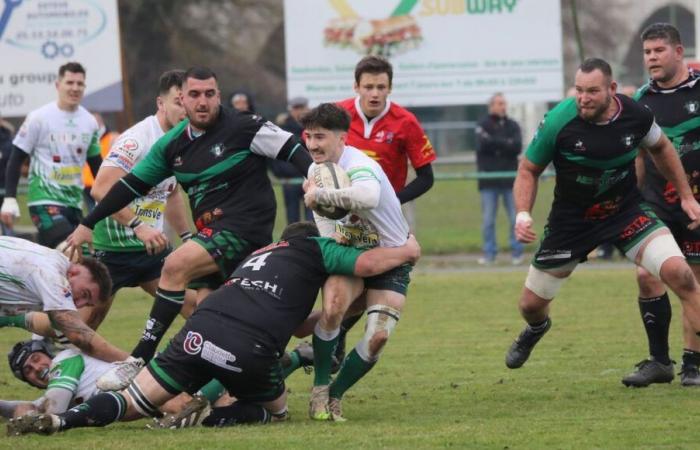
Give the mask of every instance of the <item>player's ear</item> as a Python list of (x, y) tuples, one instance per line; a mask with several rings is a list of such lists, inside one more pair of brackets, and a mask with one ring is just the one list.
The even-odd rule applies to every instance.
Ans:
[(358, 95), (359, 93), (359, 86), (357, 82), (354, 82), (353, 85), (354, 90)]

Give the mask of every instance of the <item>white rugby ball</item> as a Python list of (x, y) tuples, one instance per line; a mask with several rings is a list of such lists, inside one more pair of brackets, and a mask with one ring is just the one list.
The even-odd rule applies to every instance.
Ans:
[[(325, 162), (315, 165), (312, 171), (312, 179), (317, 187), (327, 189), (339, 189), (346, 188), (351, 186), (351, 182), (346, 172), (341, 167), (334, 163), (330, 162)], [(339, 208), (335, 206), (317, 204), (314, 210), (317, 214), (327, 218), (337, 220), (342, 218), (348, 214), (348, 210)]]

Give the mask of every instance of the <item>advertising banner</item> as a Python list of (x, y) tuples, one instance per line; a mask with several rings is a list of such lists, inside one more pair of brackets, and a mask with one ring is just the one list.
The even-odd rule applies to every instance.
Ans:
[(0, 115), (7, 117), (21, 117), (40, 106), (56, 99), (55, 83), (59, 66), (70, 61), (77, 61), (87, 69), (86, 94), (83, 105), (93, 111), (119, 111), (123, 109), (122, 83), (117, 0), (5, 0), (0, 5), (0, 62)]
[(492, 93), (502, 91), (511, 102), (560, 100), (563, 94), (561, 23), (559, 0), (285, 0), (286, 65), (288, 97), (305, 96), (314, 104), (325, 101), (335, 101), (353, 95), (354, 65), (365, 55), (374, 54), (389, 58), (394, 68), (393, 99), (405, 106), (431, 106), (485, 103)]

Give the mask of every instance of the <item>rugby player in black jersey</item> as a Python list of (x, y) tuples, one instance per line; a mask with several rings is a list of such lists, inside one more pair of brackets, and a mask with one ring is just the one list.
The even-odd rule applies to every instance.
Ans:
[(366, 251), (338, 244), (332, 238), (321, 238), (314, 223), (305, 222), (289, 225), (282, 234), (282, 240), (258, 250), (245, 259), (233, 273), (227, 283), (204, 300), (163, 352), (156, 356), (136, 377), (127, 389), (119, 393), (104, 393), (93, 397), (84, 404), (59, 415), (24, 416), (13, 420), (8, 426), (8, 433), (12, 435), (34, 432), (48, 434), (73, 428), (103, 426), (121, 420), (134, 420), (147, 415), (158, 416), (157, 407), (183, 391), (193, 394), (214, 377), (238, 400), (230, 406), (215, 408), (201, 421), (204, 426), (220, 426), (250, 423), (266, 423), (287, 419), (286, 391), (279, 360), (294, 330), (306, 319), (312, 308), (321, 287), (330, 274), (352, 275), (362, 277), (378, 275), (406, 263), (414, 263), (420, 255), (420, 248), (412, 235), (402, 247), (379, 247)]
[(143, 195), (165, 178), (173, 175), (188, 194), (197, 234), (174, 251), (165, 260), (154, 303), (140, 341), (132, 353), (132, 359), (106, 375), (97, 384), (103, 390), (123, 388), (139, 369), (139, 363), (151, 359), (161, 338), (181, 309), (186, 286), (196, 289), (198, 302), (220, 285), (244, 257), (254, 250), (270, 243), (276, 210), (275, 198), (266, 170), (265, 157), (290, 161), (305, 176), (311, 161), (306, 149), (296, 137), (258, 116), (221, 107), (216, 75), (208, 68), (194, 67), (185, 72), (182, 90), (182, 102), (188, 117), (155, 143), (146, 158), (138, 163), (129, 174), (119, 180), (67, 240), (73, 250), (77, 252), (83, 243), (91, 243), (93, 226), (100, 220), (116, 212), (135, 198)]
[(680, 297), (682, 306), (694, 332), (700, 331), (700, 287), (670, 232), (643, 201), (636, 185), (635, 162), (638, 147), (645, 148), (660, 171), (676, 189), (682, 209), (689, 218), (689, 228), (696, 228), (700, 223), (700, 206), (693, 196), (674, 147), (655, 122), (651, 111), (624, 95), (618, 95), (609, 63), (597, 58), (590, 58), (583, 62), (576, 73), (575, 82), (576, 95), (561, 102), (545, 116), (520, 165), (514, 187), (517, 215), (515, 229), (516, 237), (526, 244), (536, 239), (530, 214), (536, 195), (538, 177), (549, 163), (553, 162), (557, 173), (554, 198), (543, 239), (532, 261), (519, 304), (520, 311), (527, 325), (505, 355), (508, 368), (519, 368), (525, 363), (535, 345), (550, 328), (549, 305), (563, 282), (586, 256), (602, 242), (612, 242), (632, 261), (660, 279)]
[[(645, 64), (650, 76), (649, 82), (634, 95), (638, 102), (650, 108), (654, 114), (657, 122), (672, 142), (680, 158), (686, 177), (697, 200), (700, 193), (700, 105), (700, 76), (688, 68), (684, 61), (684, 50), (678, 30), (670, 24), (658, 23), (645, 28), (641, 36)], [(670, 357), (668, 340), (671, 317), (671, 305), (664, 284), (642, 267), (638, 267), (637, 274), (639, 289), (638, 303), (649, 344), (649, 358), (638, 363), (636, 370), (621, 379), (624, 385), (644, 388), (650, 384), (671, 382), (674, 377), (674, 367)], [(637, 161), (637, 174), (643, 197), (652, 207), (657, 216), (668, 226), (697, 279), (700, 274), (700, 229), (687, 229), (688, 219), (680, 206), (678, 192), (655, 167), (649, 155), (641, 151)], [(682, 386), (700, 386), (700, 341), (684, 315), (683, 322), (683, 336), (684, 346), (680, 376)]]

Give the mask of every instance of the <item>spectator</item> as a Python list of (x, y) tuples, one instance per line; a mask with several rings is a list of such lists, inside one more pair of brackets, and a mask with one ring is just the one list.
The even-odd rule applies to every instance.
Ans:
[[(270, 169), (275, 176), (282, 181), (285, 182), (282, 187), (284, 199), (287, 221), (288, 224), (300, 221), (300, 208), (304, 209), (305, 220), (313, 221), (312, 211), (304, 206), (304, 192), (300, 183), (294, 184), (288, 182), (293, 179), (299, 178), (298, 172), (293, 165), (287, 162), (279, 160), (270, 160)], [(284, 120), (277, 124), (282, 128), (300, 138), (304, 129), (299, 122), (302, 116), (309, 110), (308, 105), (308, 100), (303, 97), (295, 97), (290, 100), (288, 104), (288, 114), (284, 115)]]
[(251, 95), (244, 91), (235, 91), (229, 98), (229, 106), (238, 111), (245, 112), (254, 113), (256, 112), (254, 103)]
[[(2, 203), (5, 193), (4, 187), (5, 183), (5, 173), (7, 162), (9, 159), (12, 149), (12, 136), (15, 128), (8, 122), (0, 118), (0, 204)], [(4, 225), (0, 221), (0, 235), (4, 235), (8, 234), (9, 229), (6, 229)]]
[[(516, 172), (518, 163), (518, 156), (521, 150), (521, 131), (517, 123), (506, 115), (507, 103), (503, 93), (494, 93), (489, 102), (489, 115), (479, 122), (476, 130), (477, 138), (477, 167), (479, 172)], [(498, 249), (496, 241), (495, 222), (499, 197), (503, 197), (503, 203), (509, 218), (510, 225), (509, 230), (512, 264), (517, 265), (521, 264), (523, 260), (523, 245), (516, 240), (514, 233), (515, 212), (512, 189), (514, 177), (509, 175), (504, 177), (479, 179), (478, 184), (481, 197), (482, 217), (483, 255), (478, 261), (480, 265), (489, 265), (494, 263)]]

